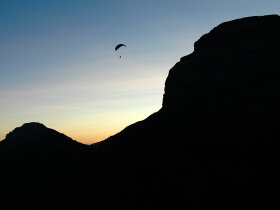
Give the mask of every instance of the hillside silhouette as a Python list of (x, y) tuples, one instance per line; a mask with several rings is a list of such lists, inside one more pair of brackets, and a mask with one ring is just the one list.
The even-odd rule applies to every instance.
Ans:
[[(78, 143), (65, 135), (37, 123), (27, 124), (36, 130), (28, 130), (26, 124), (10, 133), (0, 144), (1, 167), (2, 171), (0, 175), (1, 185), (0, 199), (4, 209), (131, 209), (139, 208), (146, 209), (164, 208), (177, 209), (257, 209), (261, 206), (270, 209), (279, 207), (278, 196), (275, 192), (279, 183), (279, 174), (277, 167), (279, 160), (280, 118), (280, 70), (280, 18), (277, 14), (242, 18), (222, 23), (200, 38), (194, 45), (194, 52), (183, 57), (170, 70), (165, 83), (165, 90), (161, 109), (142, 121), (134, 123), (115, 135), (97, 144), (89, 146)], [(21, 129), (31, 134), (19, 134)]]

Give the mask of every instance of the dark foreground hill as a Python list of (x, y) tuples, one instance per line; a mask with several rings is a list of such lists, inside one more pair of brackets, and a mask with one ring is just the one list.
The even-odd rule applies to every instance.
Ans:
[(52, 129), (46, 127), (42, 124), (33, 122), (31, 123), (26, 123), (10, 132), (3, 141), (0, 142), (0, 209), (49, 209), (56, 205), (65, 200), (72, 198), (72, 194), (77, 191), (78, 186), (75, 182), (80, 183), (80, 180), (86, 180), (92, 165), (95, 153), (90, 147), (73, 140), (67, 136)]
[[(164, 208), (177, 209), (257, 209), (261, 206), (267, 209), (279, 209), (277, 189), (279, 185), (279, 165), (280, 113), (280, 17), (276, 15), (243, 18), (223, 23), (201, 37), (194, 45), (194, 52), (182, 58), (170, 71), (166, 81), (162, 108), (144, 120), (131, 125), (119, 133), (101, 142), (97, 150), (69, 139), (65, 140), (67, 147), (41, 147), (41, 150), (30, 151), (19, 149), (23, 155), (15, 157), (1, 163), (5, 172), (1, 173), (0, 178), (2, 188), (0, 197), (5, 206), (20, 209), (131, 209), (139, 208), (146, 209)], [(44, 135), (32, 141), (35, 146), (44, 138), (54, 142), (60, 142), (56, 131), (51, 131), (48, 138)]]

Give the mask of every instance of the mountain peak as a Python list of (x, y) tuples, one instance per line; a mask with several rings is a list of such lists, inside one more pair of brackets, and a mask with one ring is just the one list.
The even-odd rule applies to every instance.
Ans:
[(1, 142), (1, 149), (12, 149), (18, 145), (26, 142), (30, 140), (38, 138), (45, 134), (48, 128), (44, 125), (38, 122), (31, 122), (27, 123), (24, 123), (21, 127), (17, 127), (12, 131), (7, 134), (6, 133), (6, 138), (2, 141)]
[(24, 142), (28, 137), (28, 139), (32, 138), (30, 139), (36, 138), (40, 136), (46, 131), (47, 127), (44, 125), (38, 122), (30, 122), (28, 123), (24, 123), (21, 127), (17, 127), (12, 131), (7, 134), (5, 139), (7, 140), (11, 139), (15, 139), (15, 138), (19, 139), (19, 138), (23, 140)]
[(72, 139), (64, 134), (52, 129), (47, 127), (41, 123), (37, 122), (31, 122), (27, 123), (24, 123), (21, 127), (17, 127), (12, 131), (8, 133), (3, 141), (0, 141), (0, 156), (7, 157), (12, 157), (19, 154), (28, 154), (26, 153), (42, 150), (48, 151), (66, 148), (73, 146), (79, 148), (87, 146)]

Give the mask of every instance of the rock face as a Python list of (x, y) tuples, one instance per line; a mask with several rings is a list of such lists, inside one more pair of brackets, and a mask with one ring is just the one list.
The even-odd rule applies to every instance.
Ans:
[[(208, 33), (202, 36), (194, 45), (194, 52), (188, 56), (182, 57), (180, 61), (170, 70), (165, 86), (165, 93), (163, 101), (163, 107), (175, 105), (175, 106), (193, 103), (196, 98), (205, 98), (205, 93), (209, 93), (223, 97), (221, 94), (240, 94), (236, 91), (245, 92), (251, 95), (251, 91), (262, 95), (273, 94), (279, 94), (279, 89), (276, 89), (279, 77), (279, 64), (278, 59), (280, 48), (279, 49), (280, 41), (279, 16), (273, 15), (261, 17), (252, 17), (240, 19), (220, 24)], [(231, 86), (231, 88), (227, 87), (226, 90), (232, 92), (225, 92), (225, 87), (219, 88), (224, 85)], [(191, 85), (196, 85), (197, 92)]]
[[(207, 209), (214, 207), (222, 209), (228, 208), (237, 209), (244, 202), (249, 209), (268, 202), (272, 203), (273, 195), (271, 186), (276, 184), (279, 174), (275, 168), (280, 159), (278, 142), (280, 138), (280, 48), (280, 17), (276, 15), (244, 18), (222, 23), (200, 38), (194, 45), (194, 52), (181, 58), (179, 62), (171, 69), (165, 83), (165, 91), (162, 108), (144, 120), (129, 126), (119, 133), (100, 143), (99, 150), (112, 174), (121, 177), (126, 173), (131, 173), (130, 186), (139, 175), (152, 182), (154, 187), (149, 186), (144, 182), (139, 181), (138, 190), (149, 191), (158, 194), (163, 206), (176, 202), (185, 203), (195, 209)], [(174, 192), (185, 192), (172, 198)], [(159, 187), (166, 188), (159, 193)]]

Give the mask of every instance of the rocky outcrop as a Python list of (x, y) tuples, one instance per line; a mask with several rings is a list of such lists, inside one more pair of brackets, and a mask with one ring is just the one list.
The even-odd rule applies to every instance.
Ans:
[[(244, 94), (251, 95), (256, 93), (260, 95), (274, 94), (279, 95), (278, 83), (279, 75), (279, 64), (278, 60), (280, 51), (280, 30), (279, 25), (280, 17), (276, 15), (244, 18), (220, 24), (208, 33), (202, 36), (194, 45), (194, 53), (181, 58), (179, 62), (171, 69), (165, 84), (165, 94), (163, 100), (163, 107), (172, 106), (179, 107), (177, 106), (193, 103), (199, 98), (206, 98), (207, 94), (211, 94), (210, 99), (214, 94), (221, 98), (228, 95), (244, 93)], [(212, 99), (208, 102), (215, 101)]]

